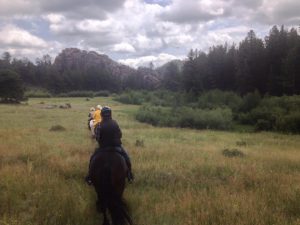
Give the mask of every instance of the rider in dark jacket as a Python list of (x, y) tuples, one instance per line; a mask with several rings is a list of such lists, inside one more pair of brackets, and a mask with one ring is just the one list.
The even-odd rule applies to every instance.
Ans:
[[(128, 172), (127, 176), (129, 182), (132, 182), (134, 178), (131, 169), (131, 164), (130, 159), (126, 151), (123, 149), (121, 140), (122, 136), (122, 133), (116, 121), (112, 119), (112, 115), (111, 110), (109, 107), (103, 107), (101, 111), (101, 113), (102, 121), (96, 126), (95, 131), (95, 136), (97, 141), (98, 141), (100, 148), (99, 147), (91, 157), (90, 162), (90, 166), (91, 164), (95, 155), (101, 152), (101, 150), (106, 149), (104, 148), (114, 147), (124, 158), (126, 162), (128, 168)], [(86, 179), (88, 183), (90, 183), (90, 179), (88, 175)]]

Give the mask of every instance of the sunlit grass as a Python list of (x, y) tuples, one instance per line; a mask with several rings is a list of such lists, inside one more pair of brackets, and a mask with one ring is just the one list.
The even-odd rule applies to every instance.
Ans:
[[(95, 194), (93, 189), (84, 183), (83, 179), (86, 173), (89, 157), (97, 145), (90, 137), (87, 127), (87, 116), (89, 108), (98, 104), (109, 105), (113, 108), (113, 116), (119, 123), (123, 132), (123, 144), (131, 155), (136, 179), (135, 184), (126, 186), (125, 197), (130, 206), (135, 223), (140, 225), (161, 224), (171, 225), (178, 224), (214, 224), (227, 225), (239, 224), (244, 225), (263, 224), (300, 224), (300, 135), (286, 135), (268, 132), (256, 133), (246, 133), (168, 128), (155, 128), (149, 125), (140, 123), (134, 120), (134, 113), (139, 107), (130, 105), (124, 105), (113, 101), (109, 98), (94, 98), (87, 101), (83, 98), (49, 98), (47, 99), (30, 99), (27, 105), (0, 105), (0, 224), (101, 224), (101, 216), (97, 214), (95, 207)], [(245, 157), (227, 157), (222, 154), (224, 149), (237, 149), (243, 153)], [(72, 109), (45, 109), (45, 105), (72, 104)], [(67, 130), (61, 131), (50, 131), (51, 126), (61, 125)]]

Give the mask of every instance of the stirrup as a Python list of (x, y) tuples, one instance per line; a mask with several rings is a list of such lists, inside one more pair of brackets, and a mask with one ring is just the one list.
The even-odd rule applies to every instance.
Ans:
[(92, 182), (89, 176), (87, 176), (85, 177), (85, 181), (88, 185), (92, 185)]
[(129, 183), (133, 183), (134, 179), (134, 177), (131, 171), (128, 171), (127, 178)]

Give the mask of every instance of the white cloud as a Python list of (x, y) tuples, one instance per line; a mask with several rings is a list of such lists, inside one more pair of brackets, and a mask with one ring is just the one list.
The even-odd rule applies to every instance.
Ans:
[(111, 56), (117, 60), (121, 60), (134, 66), (147, 64), (151, 61), (164, 62), (162, 55), (166, 54), (166, 58), (179, 57), (188, 53), (189, 49), (194, 48), (206, 51), (213, 45), (228, 43), (237, 43), (245, 37), (248, 31), (252, 29), (263, 37), (275, 23), (298, 26), (300, 19), (298, 11), (300, 4), (300, 0), (156, 0), (88, 0), (84, 1), (78, 0), (0, 0), (0, 50), (7, 50), (29, 56), (47, 53), (47, 49), (52, 54), (66, 47), (79, 47), (86, 50), (94, 50)]
[(36, 58), (42, 57), (42, 56), (47, 54), (50, 55), (53, 60), (64, 47), (60, 43), (56, 42), (52, 42), (50, 47), (46, 48), (37, 48), (25, 47), (21, 48), (7, 47), (0, 46), (0, 52), (4, 52), (7, 51), (12, 54), (13, 57), (18, 58), (27, 58), (33, 62), (35, 62)]
[(42, 17), (50, 22), (50, 24), (57, 24), (61, 23), (67, 19), (63, 16), (64, 15), (51, 13), (45, 16)]
[(154, 57), (153, 55), (152, 55), (135, 58), (131, 58), (122, 60), (119, 60), (120, 63), (136, 68), (144, 66), (148, 67), (150, 63), (153, 63), (155, 67), (158, 67), (172, 60), (179, 59), (183, 59), (186, 57), (184, 56), (176, 56), (168, 54), (162, 53)]
[[(299, 7), (300, 9), (300, 1), (294, 0), (275, 0), (271, 1), (264, 1), (264, 2), (259, 11), (258, 16), (257, 18), (260, 19), (265, 18), (268, 23), (270, 24), (279, 23), (279, 25), (283, 24), (288, 25), (294, 24), (295, 25), (299, 24), (300, 20)], [(264, 22), (263, 19), (262, 22)]]
[(150, 38), (144, 35), (138, 34), (134, 39), (133, 44), (135, 47), (141, 50), (153, 50), (161, 48), (163, 44), (161, 39), (160, 37), (156, 37)]
[(8, 25), (0, 29), (0, 45), (3, 46), (8, 46), (18, 48), (45, 48), (47, 47), (47, 43), (42, 39), (29, 33), (28, 31), (21, 29), (13, 25)]
[(78, 20), (73, 20), (67, 19), (62, 15), (55, 14), (57, 15), (55, 15), (51, 14), (46, 17), (50, 23), (50, 30), (59, 35), (72, 34), (79, 34), (83, 33), (86, 35), (98, 33), (112, 33), (112, 31), (114, 31), (118, 29), (118, 24), (114, 21), (109, 19), (103, 20), (94, 20), (90, 19)]
[(33, 6), (32, 2), (28, 1), (20, 0), (8, 0), (10, 1), (4, 0), (0, 0), (0, 17), (13, 17), (19, 15), (29, 15), (36, 12), (36, 7)]
[(48, 13), (55, 13), (64, 14), (67, 18), (87, 19), (85, 18), (94, 19), (102, 19), (106, 18), (106, 14), (114, 11), (122, 7), (125, 1), (126, 0), (111, 0), (107, 1), (103, 0), (84, 0), (86, 1), (78, 0), (28, 0), (0, 0), (0, 17), (9, 17), (32, 16), (39, 16)]
[(122, 43), (114, 45), (113, 50), (114, 52), (118, 52), (131, 53), (135, 52), (135, 48), (131, 45), (127, 43), (123, 42)]
[(211, 1), (213, 0), (197, 0), (191, 1), (181, 0), (177, 0), (171, 5), (166, 7), (166, 11), (161, 14), (161, 18), (165, 20), (174, 22), (179, 23), (187, 23), (194, 22), (209, 21), (217, 17), (225, 15), (226, 10), (228, 6), (225, 1), (217, 0)]

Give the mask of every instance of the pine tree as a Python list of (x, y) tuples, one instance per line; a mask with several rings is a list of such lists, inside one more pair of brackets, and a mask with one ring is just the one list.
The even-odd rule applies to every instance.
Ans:
[(20, 77), (20, 75), (13, 71), (6, 69), (2, 70), (0, 70), (0, 97), (3, 102), (18, 102), (22, 100), (24, 95), (23, 83)]

